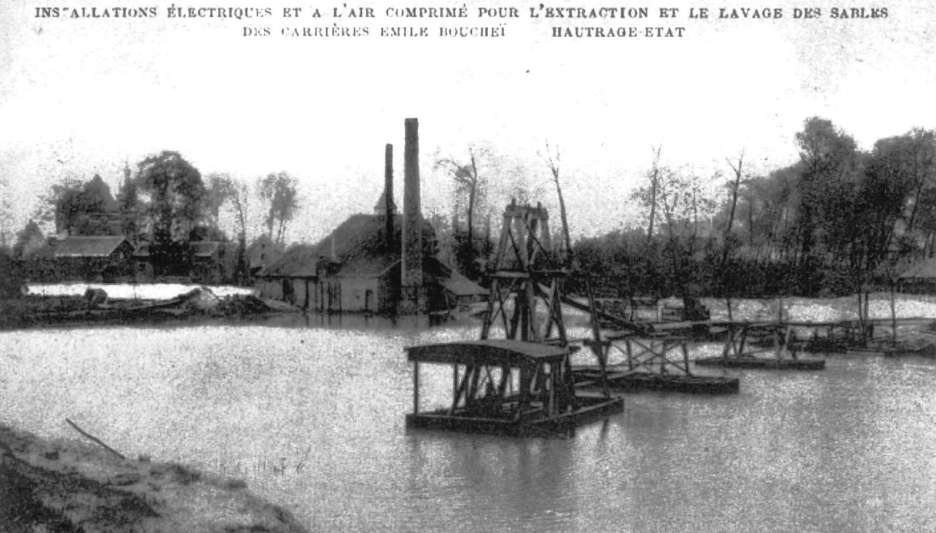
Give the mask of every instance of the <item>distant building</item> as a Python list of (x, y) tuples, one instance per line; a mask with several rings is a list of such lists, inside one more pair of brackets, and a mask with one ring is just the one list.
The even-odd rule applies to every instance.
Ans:
[[(205, 284), (214, 285), (232, 282), (236, 276), (237, 244), (223, 241), (191, 241), (188, 245), (190, 266), (187, 275), (187, 281)], [(134, 275), (137, 282), (153, 282), (156, 278), (155, 271), (150, 251), (150, 245), (142, 242), (134, 251), (132, 255)]]
[(68, 236), (62, 239), (50, 239), (47, 244), (24, 259), (24, 271), (27, 278), (49, 281), (114, 281), (131, 278), (133, 274), (133, 245), (123, 236)]
[(272, 264), (282, 257), (284, 250), (283, 245), (275, 243), (268, 235), (263, 234), (252, 242), (246, 249), (246, 259), (249, 272), (254, 275), (264, 268)]
[(218, 241), (191, 241), (190, 245), (192, 252), (191, 278), (193, 282), (207, 284), (216, 285), (232, 281), (235, 277), (237, 244)]
[(482, 298), (487, 293), (484, 289), (448, 268), (436, 259), (436, 237), (433, 227), (422, 218), (419, 208), (419, 184), (415, 119), (408, 119), (406, 125), (407, 140), (404, 188), (404, 213), (397, 214), (393, 198), (392, 175), (392, 147), (387, 145), (385, 156), (385, 188), (371, 215), (361, 214), (352, 215), (314, 246), (302, 245), (292, 247), (278, 260), (257, 272), (257, 284), (262, 296), (284, 300), (306, 309), (324, 311), (372, 312), (386, 313), (398, 311), (406, 313), (437, 309), (448, 309), (455, 305)]
[(455, 308), (463, 310), (467, 309), (470, 304), (486, 301), (488, 291), (476, 283), (454, 270), (443, 267), (443, 270), (436, 279), (446, 303), (449, 308)]
[[(348, 218), (315, 246), (301, 245), (290, 248), (281, 259), (258, 273), (257, 285), (262, 296), (283, 300), (305, 309), (323, 311), (370, 312), (388, 313), (395, 311), (401, 297), (401, 257), (397, 248), (388, 248), (384, 239), (385, 215), (356, 214)], [(448, 308), (479, 301), (485, 297), (487, 290), (444, 265), (434, 257), (435, 235), (433, 228), (425, 221), (422, 230), (425, 254), (421, 263), (425, 307), (430, 310)], [(393, 240), (399, 242), (402, 215), (394, 215), (392, 219), (394, 224)]]
[(898, 291), (902, 292), (913, 293), (936, 293), (936, 257), (929, 257), (913, 263), (902, 273), (897, 278)]

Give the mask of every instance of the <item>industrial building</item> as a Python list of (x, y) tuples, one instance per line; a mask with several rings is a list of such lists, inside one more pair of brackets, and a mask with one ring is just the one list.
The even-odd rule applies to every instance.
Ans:
[(280, 299), (309, 310), (340, 312), (415, 313), (449, 308), (466, 302), (483, 298), (486, 293), (484, 289), (437, 260), (435, 230), (421, 215), (418, 146), (418, 124), (416, 119), (406, 119), (405, 127), (403, 211), (398, 215), (393, 197), (392, 145), (386, 145), (384, 190), (371, 214), (355, 214), (341, 223), (316, 245), (298, 245), (290, 249), (278, 260), (261, 270), (257, 275), (257, 284), (262, 296)]

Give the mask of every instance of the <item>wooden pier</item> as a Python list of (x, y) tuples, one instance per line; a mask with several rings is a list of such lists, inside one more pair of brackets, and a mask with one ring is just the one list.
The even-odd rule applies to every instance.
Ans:
[[(693, 374), (688, 346), (693, 341), (690, 336), (664, 333), (647, 335), (629, 334), (610, 335), (598, 340), (587, 339), (582, 342), (596, 352), (601, 353), (600, 357), (606, 363), (605, 370), (607, 383), (611, 389), (622, 392), (659, 391), (705, 394), (730, 394), (739, 392), (739, 379), (734, 377), (701, 375)], [(579, 365), (572, 368), (579, 387), (594, 387), (601, 376), (598, 368), (588, 365)], [(615, 351), (625, 359), (620, 364), (607, 364)]]
[[(573, 368), (578, 387), (589, 388), (598, 385), (622, 392), (659, 391), (711, 394), (730, 394), (739, 392), (739, 378), (720, 376), (695, 375), (691, 370), (688, 346), (700, 329), (694, 322), (674, 327), (672, 322), (660, 323), (638, 322), (599, 311), (589, 285), (587, 289), (589, 305), (585, 306), (570, 299), (564, 301), (568, 304), (591, 313), (592, 337), (580, 341), (595, 354), (600, 366), (578, 365)], [(601, 323), (612, 325), (618, 330), (612, 333), (602, 332)], [(619, 364), (608, 364), (615, 352), (625, 360)]]
[[(592, 419), (623, 411), (623, 399), (611, 395), (604, 374), (603, 360), (598, 356), (600, 391), (588, 391), (576, 387), (569, 356), (578, 348), (569, 343), (562, 313), (563, 284), (568, 272), (552, 254), (546, 209), (540, 207), (522, 206), (511, 203), (505, 210), (499, 242), (490, 272), (491, 285), (487, 309), (481, 331), (481, 340), (411, 347), (406, 350), (414, 368), (414, 411), (406, 417), (407, 427), (432, 428), (522, 436), (544, 435), (556, 432), (567, 433), (577, 425)], [(452, 399), (449, 408), (425, 412), (419, 409), (419, 366), (425, 362), (452, 366)], [(500, 332), (504, 339), (491, 339)]]
[[(407, 347), (408, 360), (413, 364), (413, 412), (406, 416), (407, 427), (433, 428), (515, 435), (535, 435), (558, 431), (564, 432), (589, 419), (622, 411), (624, 401), (613, 393), (645, 390), (711, 394), (739, 393), (738, 377), (694, 374), (693, 365), (761, 369), (818, 370), (825, 368), (825, 359), (799, 356), (803, 343), (795, 334), (795, 328), (828, 328), (830, 338), (837, 327), (853, 333), (855, 327), (865, 328), (870, 321), (809, 322), (783, 320), (782, 314), (774, 321), (717, 321), (646, 322), (616, 315), (612, 310), (599, 308), (587, 282), (587, 304), (563, 294), (567, 262), (558, 261), (552, 251), (546, 211), (541, 207), (519, 206), (513, 203), (504, 212), (504, 222), (494, 260), (489, 265), (490, 289), (480, 340)], [(424, 411), (420, 407), (420, 364), (449, 365), (452, 369), (452, 396), (447, 407)], [(569, 339), (563, 317), (563, 304), (590, 313), (591, 335), (580, 339)], [(719, 357), (690, 358), (690, 344), (721, 342), (725, 343)], [(572, 354), (579, 350), (594, 355), (593, 362), (571, 365)], [(897, 318), (889, 321), (896, 332)]]
[[(413, 412), (406, 416), (407, 427), (453, 430), (519, 436), (544, 436), (556, 433), (567, 433), (578, 425), (592, 419), (623, 411), (623, 399), (596, 394), (584, 394), (575, 389), (568, 362), (570, 350), (566, 348), (513, 340), (482, 340), (407, 347), (408, 360), (414, 364)], [(452, 400), (448, 408), (420, 411), (420, 368), (421, 364), (440, 364), (452, 367)]]
[[(813, 357), (801, 357), (798, 352), (821, 353), (878, 353), (888, 355), (901, 353), (901, 347), (892, 340), (881, 343), (874, 341), (874, 327), (883, 325), (893, 329), (900, 325), (932, 323), (932, 319), (917, 317), (900, 318), (826, 321), (797, 321), (793, 320), (761, 321), (710, 321), (705, 324), (710, 328), (724, 328), (729, 332), (721, 356), (698, 359), (694, 363), (701, 366), (716, 366), (734, 368), (752, 368), (774, 370), (820, 370), (825, 368), (825, 360)], [(936, 351), (931, 344), (907, 349), (906, 353)], [(796, 329), (812, 329), (814, 334), (806, 339), (796, 339)], [(824, 336), (817, 335), (821, 331), (825, 332)]]
[[(696, 359), (695, 364), (701, 366), (715, 366), (727, 368), (762, 369), (767, 370), (821, 370), (825, 368), (825, 360), (814, 358), (800, 358), (796, 350), (792, 345), (794, 322), (727, 322), (719, 324), (729, 331), (721, 356)], [(763, 339), (772, 339), (772, 347), (757, 349), (747, 342), (753, 337), (758, 337), (763, 345)], [(760, 356), (769, 353), (767, 357)]]

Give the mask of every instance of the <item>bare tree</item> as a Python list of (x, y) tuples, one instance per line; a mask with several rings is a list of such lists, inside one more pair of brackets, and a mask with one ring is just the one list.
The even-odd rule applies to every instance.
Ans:
[(559, 148), (556, 147), (554, 158), (547, 140), (545, 144), (546, 150), (545, 158), (551, 172), (553, 183), (555, 186), (558, 198), (565, 250), (566, 255), (565, 259), (568, 264), (572, 259), (572, 249), (566, 209), (560, 181), (560, 155)]
[(656, 210), (659, 185), (660, 171), (659, 167), (662, 145), (658, 145), (654, 151), (654, 158), (652, 168), (648, 176), (650, 180), (649, 189), (649, 196), (648, 200), (650, 211), (647, 234), (647, 243), (648, 249), (651, 242), (653, 233)]
[[(478, 160), (481, 153), (469, 145), (468, 153), (469, 157), (466, 163), (459, 162), (452, 158), (441, 159), (436, 162), (436, 167), (445, 168), (451, 175), (456, 185), (457, 193), (464, 194), (467, 200), (466, 212), (467, 232), (467, 255), (464, 259), (463, 267), (470, 267), (474, 261), (474, 220), (480, 198), (483, 194), (484, 188), (484, 179), (479, 175), (478, 166)], [(458, 229), (453, 227), (453, 232)]]
[(239, 282), (247, 282), (246, 246), (247, 238), (246, 234), (248, 211), (248, 188), (246, 183), (236, 180), (227, 174), (213, 174), (208, 177), (209, 187), (209, 209), (213, 211), (212, 215), (217, 224), (220, 208), (225, 204), (230, 204), (235, 217), (238, 240), (236, 275)]
[(722, 264), (723, 266), (728, 256), (728, 248), (727, 243), (732, 229), (736, 208), (739, 191), (743, 173), (744, 151), (743, 148), (739, 155), (737, 164), (736, 165), (726, 158), (726, 161), (736, 176), (731, 184), (731, 199), (728, 220), (726, 224), (725, 235), (725, 241), (726, 245), (723, 251)]
[(732, 313), (730, 296), (726, 293), (726, 287), (727, 275), (725, 270), (731, 246), (731, 234), (737, 203), (740, 186), (743, 173), (744, 153), (744, 149), (742, 148), (736, 165), (730, 160), (726, 158), (726, 161), (735, 175), (733, 182), (731, 182), (731, 196), (729, 214), (725, 229), (722, 255), (719, 268), (721, 289), (724, 294), (728, 312), (729, 321), (732, 320)]

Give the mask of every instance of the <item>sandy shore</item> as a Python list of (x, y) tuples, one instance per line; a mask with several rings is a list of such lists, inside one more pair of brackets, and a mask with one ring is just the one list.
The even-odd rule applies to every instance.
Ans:
[(47, 440), (0, 424), (0, 531), (9, 532), (166, 532), (306, 532), (288, 512), (251, 494), (243, 481), (223, 478), (199, 472), (177, 464), (155, 463), (142, 458), (138, 460), (123, 459), (97, 445), (73, 440)]

